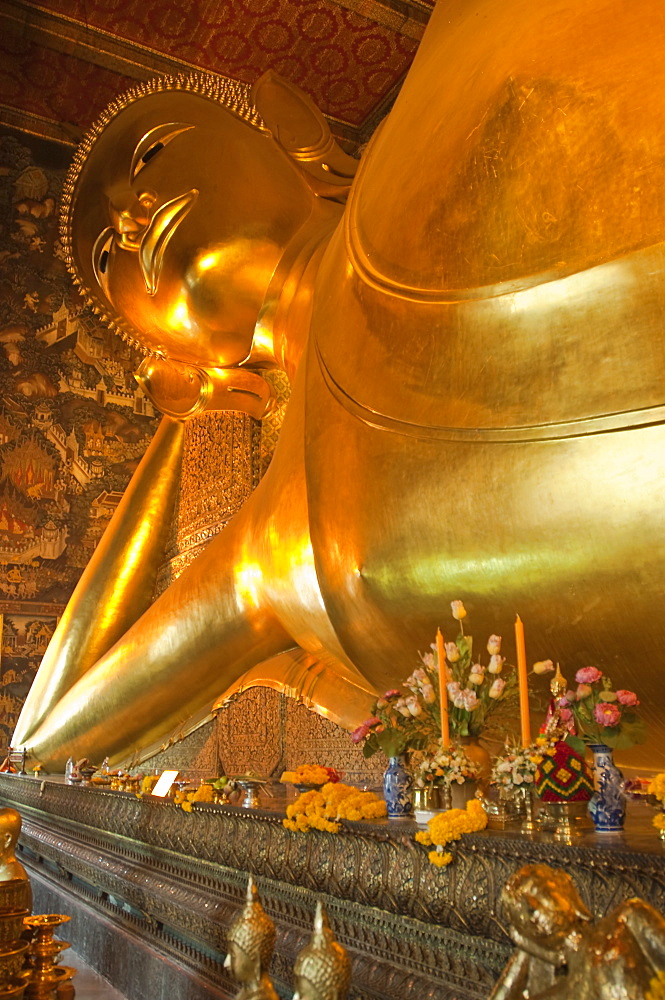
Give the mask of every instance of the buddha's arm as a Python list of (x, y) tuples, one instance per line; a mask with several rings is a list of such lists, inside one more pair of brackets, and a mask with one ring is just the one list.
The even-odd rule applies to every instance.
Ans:
[(27, 698), (14, 735), (14, 745), (22, 744), (43, 721), (63, 696), (103, 654), (107, 652), (148, 607), (152, 599), (156, 574), (161, 563), (180, 476), (184, 425), (164, 417), (78, 584), (59, 623)]
[(254, 664), (295, 645), (292, 639), (259, 597), (262, 589), (261, 573), (248, 553), (245, 540), (249, 522), (243, 511), (95, 665), (71, 687), (27, 739), (21, 741), (36, 759), (58, 765), (71, 756), (96, 758), (125, 756), (160, 739), (179, 727)]

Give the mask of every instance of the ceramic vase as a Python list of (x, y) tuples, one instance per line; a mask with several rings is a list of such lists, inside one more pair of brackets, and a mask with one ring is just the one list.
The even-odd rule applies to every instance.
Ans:
[(612, 747), (602, 744), (589, 744), (594, 758), (594, 783), (595, 791), (589, 803), (589, 812), (597, 832), (615, 832), (623, 829), (625, 817), (626, 799), (624, 792), (624, 776), (614, 763)]
[(401, 757), (395, 756), (389, 758), (389, 763), (384, 773), (383, 783), (385, 799), (389, 818), (401, 818), (411, 816), (413, 809), (412, 778)]

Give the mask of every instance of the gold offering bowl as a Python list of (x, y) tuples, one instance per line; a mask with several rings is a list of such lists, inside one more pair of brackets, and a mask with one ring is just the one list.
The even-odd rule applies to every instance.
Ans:
[(0, 951), (0, 982), (6, 979), (18, 976), (24, 966), (25, 954), (29, 946), (29, 942), (18, 940), (7, 946), (7, 950)]
[(22, 1000), (28, 983), (28, 973), (23, 973), (15, 977), (10, 978), (0, 984), (0, 1000)]
[(5, 881), (0, 881), (0, 914), (4, 914), (24, 909), (29, 908), (31, 901), (31, 896), (30, 885), (27, 878), (16, 878)]
[(21, 936), (24, 926), (24, 919), (29, 913), (28, 908), (21, 909), (5, 910), (0, 909), (0, 945), (17, 940)]

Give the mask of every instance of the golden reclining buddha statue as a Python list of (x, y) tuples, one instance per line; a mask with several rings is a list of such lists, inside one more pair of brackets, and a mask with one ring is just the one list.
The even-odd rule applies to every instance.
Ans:
[[(665, 22), (652, 0), (548, 0), (439, 0), (396, 104), (357, 166), (332, 140), (326, 122), (307, 97), (271, 73), (249, 90), (231, 81), (186, 77), (140, 86), (110, 106), (78, 151), (65, 191), (65, 243), (77, 281), (104, 317), (145, 350), (139, 377), (166, 417), (68, 607), (26, 703), (13, 741), (44, 761), (122, 754), (160, 738), (183, 718), (204, 708), (247, 673), (278, 686), (281, 657), (297, 648), (308, 654), (311, 705), (349, 728), (363, 719), (374, 692), (400, 681), (430, 642), (451, 598), (465, 599), (481, 632), (506, 629), (517, 611), (526, 623), (530, 658), (553, 656), (571, 669), (597, 662), (620, 685), (639, 691), (648, 721), (657, 725), (664, 586), (665, 376), (664, 302)], [(153, 603), (149, 603), (162, 523), (169, 518), (185, 419), (204, 408), (235, 408), (259, 417), (272, 405), (261, 371), (277, 366), (288, 372), (293, 390), (272, 465), (240, 512), (183, 574)]]

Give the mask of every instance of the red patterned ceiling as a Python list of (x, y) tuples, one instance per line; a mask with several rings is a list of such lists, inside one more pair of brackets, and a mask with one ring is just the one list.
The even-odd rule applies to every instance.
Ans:
[(134, 84), (134, 80), (62, 53), (4, 35), (0, 40), (0, 102), (52, 120), (87, 127), (116, 95)]
[[(21, 0), (0, 0), (0, 29), (4, 11), (9, 32), (0, 31), (0, 103), (86, 127), (109, 98), (138, 78), (143, 79), (160, 69), (159, 56), (250, 82), (270, 67), (299, 85), (314, 98), (325, 114), (359, 132), (391, 98), (413, 59), (431, 0), (291, 0), (201, 0), (195, 4), (160, 0), (41, 0), (36, 4)], [(349, 8), (355, 6), (379, 16), (362, 16)]]

